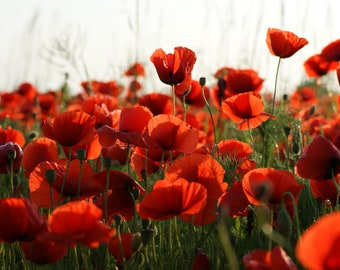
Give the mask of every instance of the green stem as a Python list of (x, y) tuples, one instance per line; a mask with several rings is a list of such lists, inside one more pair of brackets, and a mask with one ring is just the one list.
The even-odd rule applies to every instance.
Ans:
[(204, 85), (202, 85), (201, 88), (203, 98), (209, 112), (210, 117), (213, 129), (214, 139), (214, 144), (217, 144), (217, 140), (215, 126), (213, 117), (211, 109), (209, 104), (205, 96), (204, 91)]
[(124, 270), (128, 269), (126, 267), (126, 259), (124, 253), (123, 245), (120, 232), (120, 226), (118, 226), (117, 229), (117, 236), (119, 244), (121, 256), (122, 256), (123, 266), (122, 264), (122, 269)]
[(83, 160), (79, 160), (80, 164), (80, 170), (78, 178), (77, 191), (77, 200), (81, 199), (80, 198), (81, 185), (83, 170)]
[(63, 195), (64, 188), (66, 180), (66, 179), (70, 165), (72, 152), (72, 148), (70, 146), (68, 149), (68, 154), (66, 167), (64, 176), (63, 177), (62, 183), (60, 191), (58, 198), (58, 206), (61, 202), (61, 199)]
[(293, 205), (294, 215), (296, 222), (298, 238), (299, 239), (301, 235), (301, 231), (299, 217), (298, 213), (297, 204), (295, 199), (292, 193), (290, 192), (285, 192), (282, 197), (281, 202), (283, 204), (284, 204), (284, 200), (285, 196), (289, 196), (291, 200)]
[(279, 57), (278, 63), (276, 71), (275, 82), (274, 90), (273, 99), (272, 103), (271, 114), (274, 115), (275, 102), (277, 89), (277, 85), (278, 79), (279, 69), (281, 61), (281, 57)]

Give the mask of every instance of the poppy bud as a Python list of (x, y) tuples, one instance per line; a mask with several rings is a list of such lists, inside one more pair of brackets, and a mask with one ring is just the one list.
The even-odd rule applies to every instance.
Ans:
[(111, 167), (112, 163), (112, 158), (110, 157), (104, 157), (103, 162), (104, 167), (107, 169), (109, 169)]
[(37, 138), (39, 134), (38, 133), (38, 132), (34, 130), (32, 131), (28, 134), (28, 141), (32, 141)]
[(143, 230), (141, 233), (141, 241), (143, 245), (147, 245), (152, 238), (153, 237), (157, 234), (155, 228), (148, 228), (150, 229)]
[(11, 163), (12, 161), (13, 169), (14, 171), (18, 171), (20, 169), (22, 157), (23, 157), (23, 152), (21, 148), (17, 143), (13, 142), (7, 142), (6, 144), (2, 145), (0, 145), (0, 174), (6, 174), (8, 171), (8, 167)]
[(293, 153), (297, 155), (297, 153), (298, 155), (300, 151), (300, 147), (298, 143), (297, 142), (293, 142), (292, 147), (292, 149)]
[(315, 112), (316, 108), (314, 104), (313, 107), (312, 105), (309, 111), (309, 116), (312, 116)]
[(46, 170), (45, 173), (45, 177), (47, 182), (52, 185), (55, 182), (56, 178), (56, 171), (53, 169), (48, 169), (50, 170)]
[(80, 150), (79, 148), (76, 152), (77, 154), (77, 158), (81, 161), (84, 161), (86, 158), (86, 150), (82, 148)]
[(203, 87), (206, 83), (206, 78), (204, 77), (200, 77), (199, 80), (200, 85)]
[(285, 237), (289, 238), (292, 234), (292, 221), (286, 208), (284, 205), (282, 205), (278, 213), (277, 220), (277, 228), (279, 233)]
[(114, 216), (115, 224), (117, 228), (122, 224), (123, 219), (121, 215), (118, 214)]
[(137, 251), (141, 248), (142, 244), (142, 241), (141, 234), (142, 233), (138, 232), (134, 234), (132, 238), (131, 245), (131, 249), (133, 252)]
[(289, 126), (284, 126), (286, 127), (283, 127), (284, 132), (287, 138), (289, 136), (291, 129)]
[(256, 207), (255, 212), (257, 217), (258, 225), (259, 223), (259, 228), (262, 228), (263, 223), (264, 224), (268, 224), (270, 219), (270, 213), (269, 208), (265, 205), (260, 205)]

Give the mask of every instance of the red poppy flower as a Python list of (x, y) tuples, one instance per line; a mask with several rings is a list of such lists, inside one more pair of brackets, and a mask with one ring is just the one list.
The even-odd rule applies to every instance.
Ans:
[(310, 87), (303, 87), (298, 89), (290, 95), (290, 103), (291, 107), (297, 109), (301, 110), (302, 107), (312, 105), (317, 103), (318, 101), (318, 99), (316, 95), (316, 91), (314, 88)]
[[(109, 190), (107, 202), (107, 208), (108, 218), (112, 219), (111, 218), (119, 213), (125, 220), (131, 220), (133, 216), (134, 212), (134, 201), (139, 198), (132, 198), (132, 189), (136, 189), (139, 193), (144, 194), (145, 191), (143, 187), (138, 184), (132, 177), (127, 174), (117, 170), (110, 170), (109, 175)], [(98, 173), (93, 176), (102, 187), (104, 189), (106, 185), (106, 180), (107, 174), (106, 170)], [(104, 209), (104, 201), (101, 197), (100, 199), (96, 200), (95, 203), (99, 208)]]
[(240, 216), (242, 217), (247, 216), (250, 210), (250, 206), (249, 208), (250, 203), (244, 192), (243, 188), (242, 183), (241, 181), (236, 181), (231, 185), (230, 189), (223, 194), (219, 199), (218, 204), (219, 213), (223, 215), (224, 216), (229, 216), (233, 218), (239, 217)]
[(327, 61), (340, 61), (340, 39), (338, 39), (330, 43), (322, 49), (321, 54)]
[(21, 147), (23, 147), (25, 143), (25, 138), (21, 131), (14, 129), (10, 126), (6, 126), (8, 127), (5, 129), (2, 128), (2, 126), (0, 126), (0, 145), (2, 145), (6, 143), (11, 141), (16, 143)]
[(25, 172), (25, 176), (28, 178), (30, 174), (37, 165), (41, 162), (45, 161), (56, 162), (58, 159), (58, 149), (57, 145), (55, 141), (44, 137), (35, 140), (27, 144), (23, 150), (22, 166)]
[(264, 269), (262, 270), (269, 269), (296, 270), (298, 269), (292, 260), (283, 249), (279, 246), (275, 246), (272, 250), (255, 250), (243, 256), (243, 260), (244, 266), (246, 270), (255, 270)]
[(0, 224), (0, 241), (8, 242), (25, 241), (31, 241), (40, 233), (46, 223), (40, 214), (38, 209), (36, 205), (29, 200), (25, 198), (5, 198), (0, 200), (0, 214), (3, 218)]
[(189, 182), (182, 178), (178, 178), (175, 182), (172, 183), (168, 181), (160, 180), (155, 183), (152, 191), (145, 196), (139, 204), (137, 204), (137, 209), (139, 216), (143, 219), (161, 220), (170, 219), (177, 215), (181, 218), (186, 214), (190, 215), (199, 213), (203, 209), (207, 201), (207, 190), (201, 183)]
[(142, 64), (137, 62), (138, 63), (133, 64), (129, 69), (124, 72), (125, 77), (126, 76), (128, 76), (139, 77), (137, 76), (143, 77), (145, 76), (145, 72), (144, 67)]
[(195, 256), (194, 261), (192, 266), (192, 270), (209, 270), (210, 268), (210, 261), (208, 256), (204, 253), (202, 249), (198, 248), (195, 251)]
[(118, 97), (122, 89), (122, 86), (115, 84), (117, 83), (113, 80), (107, 82), (103, 82), (94, 80), (87, 82), (82, 82), (81, 85), (87, 94), (91, 92), (95, 94), (102, 94), (109, 95), (114, 97)]
[(51, 92), (44, 93), (40, 93), (37, 97), (38, 102), (40, 110), (41, 110), (41, 117), (43, 120), (48, 118), (49, 117), (55, 117), (59, 112), (60, 105), (61, 103), (61, 99), (60, 97), (61, 93), (55, 91), (55, 92), (49, 91)]
[(52, 184), (52, 190), (54, 205), (68, 197), (75, 200), (77, 197), (79, 177), (81, 177), (80, 188), (80, 199), (85, 199), (90, 198), (102, 191), (102, 188), (93, 177), (94, 172), (91, 166), (87, 162), (83, 162), (82, 173), (80, 176), (80, 161), (77, 159), (73, 159), (70, 163), (69, 169), (68, 169), (62, 195), (60, 193), (63, 180), (66, 170), (66, 161), (50, 162), (47, 161), (39, 163), (31, 173), (29, 179), (30, 194), (32, 201), (36, 203), (40, 207), (51, 208), (50, 185), (51, 185), (46, 179), (46, 170), (55, 170), (56, 174), (56, 179)]
[(92, 96), (87, 98), (86, 99), (82, 104), (82, 110), (86, 113), (93, 116), (96, 110), (96, 106), (100, 106), (101, 108), (105, 103), (105, 107), (108, 111), (112, 111), (116, 109), (118, 105), (118, 102), (116, 98), (112, 96), (103, 94), (96, 94)]
[(242, 93), (247, 92), (252, 92), (259, 93), (262, 88), (264, 80), (265, 79), (263, 79), (259, 77), (257, 72), (251, 69), (233, 69), (228, 72), (228, 74), (225, 78), (227, 87), (226, 92), (227, 90), (227, 96), (231, 96)]
[(195, 53), (191, 50), (187, 48), (183, 47), (174, 47), (174, 53), (167, 54), (160, 48), (154, 51), (150, 58), (151, 62), (154, 64), (159, 77), (162, 82), (169, 85), (175, 85), (183, 82), (186, 77), (191, 74), (194, 65), (196, 61), (196, 57)]
[(120, 244), (123, 248), (124, 258), (127, 261), (133, 255), (133, 251), (131, 246), (134, 234), (132, 233), (120, 233), (121, 243), (119, 241), (118, 236), (113, 236), (108, 244), (108, 248), (111, 254), (116, 258), (117, 262), (120, 266), (123, 265), (124, 261), (122, 256)]
[(21, 96), (25, 98), (26, 100), (33, 101), (36, 96), (37, 96), (38, 92), (36, 88), (31, 83), (25, 82), (21, 84), (20, 84), (16, 90), (14, 91), (17, 93)]
[(340, 173), (340, 152), (338, 148), (330, 141), (323, 136), (319, 135), (305, 148), (301, 156), (297, 162), (296, 167), (296, 172), (299, 176), (307, 179), (322, 180), (331, 179), (333, 174), (334, 176)]
[(288, 58), (295, 54), (298, 51), (303, 47), (308, 44), (308, 42), (305, 38), (301, 38), (299, 37), (295, 34), (291, 32), (278, 29), (274, 28), (269, 28), (267, 32), (266, 42), (271, 54), (272, 54), (281, 58)]
[(233, 139), (226, 139), (228, 140), (223, 140), (218, 143), (218, 148), (220, 156), (223, 158), (227, 157), (231, 159), (238, 159), (236, 160), (243, 159), (247, 159), (252, 154), (253, 150), (250, 145), (241, 141)]
[(88, 144), (92, 142), (95, 137), (97, 133), (96, 132), (94, 126), (96, 120), (94, 116), (90, 116), (90, 115), (84, 112), (78, 111), (69, 111), (60, 114), (49, 123), (44, 123), (42, 130), (46, 137), (54, 140), (61, 144), (62, 146), (69, 147)]
[[(258, 168), (252, 170), (245, 174), (242, 180), (243, 189), (250, 203), (258, 206), (259, 205), (266, 204), (272, 207), (276, 207), (280, 205), (282, 197), (285, 192), (291, 192), (297, 203), (301, 189), (305, 186), (302, 184), (298, 184), (294, 176), (291, 172), (287, 171), (270, 168)], [(291, 199), (286, 198), (284, 202), (288, 211), (292, 217), (294, 216), (292, 203)]]
[(202, 211), (194, 215), (190, 215), (182, 216), (181, 218), (197, 226), (208, 224), (216, 220), (216, 205), (219, 198), (226, 190), (228, 186), (228, 184), (224, 182), (224, 170), (220, 163), (209, 155), (198, 154), (194, 153), (195, 154), (186, 155), (175, 160), (167, 169), (165, 173), (164, 181), (172, 182), (176, 182), (178, 178), (183, 178), (190, 182), (196, 182), (202, 184), (207, 190), (207, 203)]
[(125, 165), (128, 160), (128, 153), (126, 144), (118, 143), (118, 140), (116, 143), (108, 147), (104, 148), (102, 148), (102, 152), (101, 153), (103, 157), (108, 157), (112, 159), (112, 161), (116, 161), (117, 162), (121, 165)]
[(340, 211), (335, 211), (320, 218), (305, 231), (300, 238), (296, 246), (296, 256), (303, 266), (310, 270), (329, 269), (340, 269), (340, 259), (339, 255), (340, 241), (339, 243), (340, 235), (340, 227), (336, 225), (340, 222)]
[[(33, 262), (35, 264), (42, 265), (56, 262), (62, 260), (66, 256), (68, 251), (68, 247), (64, 246), (59, 246), (52, 242), (46, 242), (39, 239), (35, 239), (30, 242), (20, 242), (21, 248), (25, 256), (26, 260)], [(47, 230), (47, 224), (46, 227), (45, 233)]]
[(197, 131), (190, 126), (185, 122), (179, 118), (175, 116), (171, 115), (166, 115), (162, 114), (153, 117), (148, 123), (146, 128), (143, 133), (144, 138), (147, 146), (151, 148), (158, 147), (165, 151), (169, 150), (181, 152), (186, 153), (194, 151), (197, 145), (198, 141), (198, 136)]
[(318, 54), (316, 54), (307, 59), (304, 63), (304, 67), (307, 75), (309, 77), (315, 78), (313, 77), (319, 78), (331, 71), (336, 69), (339, 65), (338, 61), (327, 61), (322, 55)]
[(162, 158), (162, 150), (158, 149), (149, 149), (142, 147), (135, 147), (131, 156), (131, 165), (132, 169), (136, 172), (138, 176), (141, 180), (145, 178), (147, 176), (149, 176), (158, 171), (161, 165), (160, 165)]
[(13, 142), (8, 142), (0, 146), (0, 174), (6, 174), (10, 171), (11, 161), (9, 158), (9, 153), (13, 151), (13, 158), (14, 158), (12, 162), (13, 170), (14, 172), (18, 172), (21, 166), (21, 162), (23, 157), (23, 152), (21, 148), (17, 143)]
[(151, 112), (154, 116), (161, 114), (171, 114), (172, 112), (172, 104), (171, 97), (167, 95), (160, 93), (149, 93), (151, 94), (146, 94), (139, 97), (138, 102), (139, 105), (147, 107)]
[(76, 201), (67, 203), (56, 208), (48, 217), (48, 232), (37, 237), (43, 241), (48, 241), (55, 242), (56, 245), (74, 247), (79, 242), (90, 248), (96, 248), (102, 243), (108, 243), (111, 239), (115, 232), (111, 227), (102, 223), (101, 220), (103, 215), (102, 210), (93, 204), (82, 201)]
[(126, 108), (122, 109), (120, 117), (119, 126), (119, 131), (117, 134), (117, 136), (120, 141), (140, 146), (146, 146), (142, 138), (142, 132), (147, 125), (149, 121), (153, 116), (151, 112), (147, 107), (137, 105), (130, 108)]
[[(190, 91), (186, 96), (185, 100), (186, 104), (193, 106), (197, 108), (201, 108), (204, 107), (205, 103), (202, 93), (202, 87), (199, 82), (200, 81), (194, 80), (192, 80), (189, 86)], [(206, 86), (204, 86), (204, 94), (206, 99), (208, 100), (209, 98), (209, 88)], [(180, 84), (174, 88), (177, 96), (181, 97), (184, 95), (180, 93), (182, 92), (181, 91), (177, 92), (179, 86), (183, 84)]]
[[(338, 191), (335, 185), (333, 180), (325, 180), (321, 181), (310, 179), (309, 184), (311, 192), (314, 197), (314, 198), (322, 200), (324, 202), (329, 202), (334, 206), (336, 206), (338, 198)], [(335, 177), (338, 184), (339, 175)]]
[(224, 100), (222, 104), (222, 109), (225, 115), (230, 118), (233, 122), (238, 124), (237, 127), (239, 130), (243, 130), (252, 129), (257, 127), (270, 118), (274, 119), (274, 117), (268, 113), (264, 112), (264, 105), (261, 99), (258, 95), (251, 92), (241, 93), (242, 94), (235, 95)]
[(104, 125), (96, 130), (99, 136), (99, 141), (102, 147), (105, 148), (112, 146), (117, 140), (117, 131), (109, 126), (105, 125)]

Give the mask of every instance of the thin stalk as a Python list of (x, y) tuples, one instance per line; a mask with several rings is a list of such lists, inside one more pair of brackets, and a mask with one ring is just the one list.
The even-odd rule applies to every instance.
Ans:
[(214, 121), (211, 109), (209, 104), (205, 96), (204, 91), (204, 85), (201, 85), (201, 89), (203, 98), (209, 112), (209, 114), (210, 116), (213, 129), (214, 139), (214, 144), (217, 144), (216, 132), (215, 127)]
[(301, 230), (299, 218), (298, 212), (297, 205), (296, 201), (292, 193), (290, 192), (285, 192), (282, 197), (281, 202), (283, 204), (284, 204), (284, 200), (285, 196), (289, 196), (291, 200), (293, 205), (294, 215), (296, 222), (298, 236), (298, 240), (300, 238), (301, 234)]
[(275, 99), (276, 99), (277, 85), (278, 79), (279, 69), (281, 61), (281, 57), (279, 57), (278, 63), (276, 71), (275, 80), (274, 91), (272, 105), (271, 111), (271, 115), (274, 115)]
[(51, 211), (53, 211), (55, 206), (54, 203), (53, 189), (53, 185), (51, 182), (49, 190), (50, 194), (51, 206)]
[(63, 178), (61, 187), (57, 202), (58, 202), (58, 206), (60, 202), (61, 203), (61, 201), (60, 201), (62, 196), (63, 196), (64, 187), (65, 185), (66, 179), (70, 165), (72, 152), (72, 148), (70, 147), (69, 146), (68, 151), (67, 162), (64, 176)]
[(83, 169), (83, 160), (79, 160), (80, 162), (80, 170), (78, 178), (77, 191), (77, 200), (81, 199), (80, 198), (81, 183), (82, 179)]
[(172, 83), (171, 87), (172, 103), (172, 113), (175, 117), (176, 113), (175, 111), (176, 103), (175, 105), (176, 101), (175, 91), (175, 87)]
[(128, 269), (125, 267), (127, 267), (126, 264), (126, 258), (125, 258), (123, 246), (120, 232), (120, 226), (117, 226), (117, 231), (116, 229), (118, 241), (119, 243), (120, 251), (122, 258), (123, 263), (122, 268), (124, 270)]

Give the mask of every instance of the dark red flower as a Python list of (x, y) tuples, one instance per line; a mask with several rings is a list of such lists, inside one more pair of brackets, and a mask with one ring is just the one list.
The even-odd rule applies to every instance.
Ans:
[(107, 82), (103, 82), (94, 80), (91, 81), (87, 82), (82, 82), (81, 85), (87, 94), (91, 93), (91, 92), (95, 94), (102, 94), (109, 95), (114, 97), (118, 97), (123, 87), (119, 85), (113, 80)]
[(21, 162), (23, 157), (23, 152), (21, 148), (17, 143), (13, 142), (8, 142), (0, 146), (0, 174), (6, 174), (9, 172), (11, 168), (11, 164), (12, 164), (14, 172), (18, 172), (21, 166)]
[(303, 151), (303, 152), (296, 164), (296, 173), (301, 177), (308, 179), (320, 180), (324, 180), (331, 179), (333, 174), (334, 176), (340, 173), (340, 150), (330, 141), (324, 137), (319, 134)]
[(143, 77), (145, 76), (145, 72), (144, 67), (142, 64), (137, 62), (138, 63), (136, 63), (129, 67), (129, 69), (124, 72), (125, 77), (126, 76), (128, 76), (139, 77), (137, 76)]
[(264, 80), (265, 79), (263, 79), (259, 77), (257, 72), (251, 69), (231, 69), (228, 73), (225, 78), (226, 82), (226, 86), (227, 96), (231, 96), (242, 93), (246, 92), (250, 92), (259, 93), (262, 88)]
[(196, 57), (195, 53), (191, 50), (187, 48), (183, 47), (174, 47), (174, 53), (167, 54), (160, 48), (154, 51), (150, 58), (151, 62), (154, 64), (159, 77), (162, 82), (169, 85), (175, 85), (183, 82), (186, 77), (191, 74), (194, 65), (196, 61)]
[(132, 244), (133, 239), (134, 235), (133, 233), (121, 233), (120, 236), (120, 243), (118, 236), (113, 236), (108, 244), (108, 248), (111, 254), (115, 257), (118, 264), (118, 265), (122, 266), (124, 262), (121, 250), (121, 246), (119, 245), (122, 245), (123, 249), (124, 259), (127, 261), (133, 255)]
[(209, 270), (210, 268), (210, 261), (208, 256), (204, 253), (202, 249), (198, 248), (195, 251), (195, 256), (194, 261), (192, 266), (192, 270)]
[(291, 32), (278, 29), (274, 28), (269, 28), (267, 32), (266, 42), (269, 49), (271, 53), (272, 54), (281, 58), (288, 58), (295, 54), (298, 51), (303, 47), (308, 44), (308, 42), (305, 38), (301, 38), (299, 37), (295, 34)]
[[(202, 93), (202, 87), (199, 82), (200, 81), (194, 80), (192, 80), (191, 83), (188, 89), (191, 91), (186, 95), (185, 100), (186, 104), (193, 106), (197, 108), (201, 108), (204, 107), (205, 103)], [(209, 88), (206, 86), (204, 86), (204, 95), (207, 100), (209, 100)], [(183, 94), (178, 94), (177, 89), (177, 87), (181, 85), (181, 84), (175, 87), (176, 96), (177, 95), (182, 98)]]
[(321, 54), (327, 61), (340, 61), (340, 39), (338, 39), (330, 43), (322, 49)]
[[(133, 199), (132, 194), (134, 188), (136, 190), (143, 195), (145, 191), (143, 187), (138, 184), (132, 177), (127, 174), (117, 170), (109, 170), (109, 186), (107, 204), (107, 208), (108, 218), (110, 219), (117, 214), (121, 215), (124, 219), (128, 220), (132, 219), (134, 211), (134, 202), (137, 197)], [(104, 171), (97, 173), (93, 176), (96, 180), (102, 186), (103, 190), (105, 189), (107, 176), (107, 171)], [(95, 203), (98, 207), (104, 210), (104, 200), (101, 198), (97, 200), (96, 199)]]

